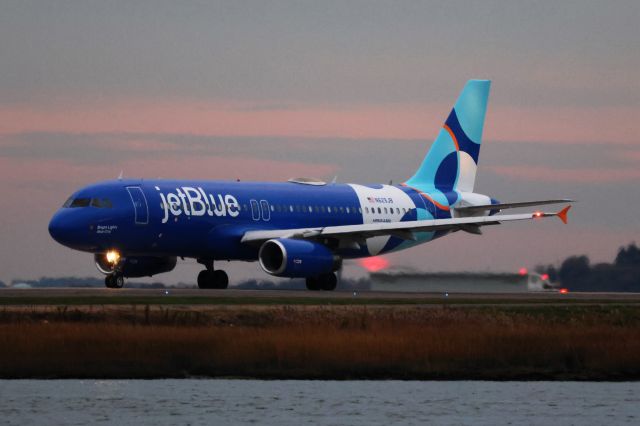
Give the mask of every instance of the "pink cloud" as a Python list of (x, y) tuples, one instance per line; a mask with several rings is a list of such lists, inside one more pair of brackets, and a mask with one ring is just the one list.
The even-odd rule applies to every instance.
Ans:
[[(253, 108), (251, 103), (129, 100), (121, 100), (98, 104), (66, 104), (27, 106), (0, 106), (0, 133), (7, 134), (26, 132), (97, 133), (175, 133), (214, 136), (338, 137), (348, 138), (433, 139), (450, 109), (450, 105), (387, 104), (343, 107), (332, 105), (293, 105), (289, 107), (265, 109)], [(486, 139), (506, 141), (536, 141), (566, 143), (599, 143), (640, 144), (640, 107), (536, 107), (526, 108), (504, 107), (498, 105), (489, 108), (485, 135)]]
[(631, 181), (640, 179), (640, 169), (633, 167), (605, 168), (573, 169), (561, 169), (542, 166), (495, 166), (487, 167), (488, 170), (499, 175), (517, 179), (546, 182), (564, 182), (587, 183), (609, 183), (616, 182)]
[(489, 108), (485, 134), (485, 138), (505, 141), (514, 141), (553, 142), (575, 144), (593, 143), (640, 144), (640, 108), (634, 107), (599, 107), (582, 106), (578, 107), (537, 107), (525, 108), (505, 107)]
[(0, 107), (0, 132), (5, 134), (29, 132), (98, 133), (175, 133), (216, 136), (344, 137), (349, 138), (371, 137), (376, 138), (410, 138), (436, 132), (440, 121), (446, 114), (446, 110), (431, 115), (428, 108), (405, 107), (401, 108), (385, 107), (334, 108), (326, 106), (303, 106), (281, 109), (252, 109), (244, 104), (234, 103), (164, 102), (127, 101), (98, 106), (18, 107)]

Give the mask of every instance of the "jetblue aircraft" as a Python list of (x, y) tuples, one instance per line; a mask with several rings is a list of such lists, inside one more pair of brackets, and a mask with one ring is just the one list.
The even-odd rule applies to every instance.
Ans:
[(125, 277), (149, 276), (173, 270), (178, 258), (194, 258), (205, 267), (197, 277), (198, 287), (208, 289), (222, 289), (228, 287), (228, 275), (222, 270), (214, 268), (214, 262), (224, 260), (258, 261), (264, 271), (274, 276), (305, 278), (308, 290), (335, 290), (342, 260), (372, 256), (405, 249), (436, 239), (457, 231), (480, 235), (482, 226), (554, 216), (566, 223), (569, 206), (556, 213), (535, 212), (522, 214), (498, 215), (503, 209), (569, 202), (563, 199), (509, 203), (502, 203), (488, 196), (473, 192), (490, 84), (488, 80), (470, 80), (466, 85), (421, 165), (412, 177), (400, 185), (370, 185), (327, 183), (312, 178), (297, 178), (278, 183), (124, 179), (102, 182), (82, 188), (71, 196), (49, 222), (49, 232), (56, 241), (70, 248), (93, 253), (97, 268), (106, 275), (105, 283), (108, 288), (122, 288)]

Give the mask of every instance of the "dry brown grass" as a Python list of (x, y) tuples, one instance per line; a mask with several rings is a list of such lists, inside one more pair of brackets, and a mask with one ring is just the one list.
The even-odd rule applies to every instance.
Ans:
[(504, 309), (460, 309), (302, 307), (261, 309), (219, 309), (190, 319), (167, 311), (141, 312), (101, 315), (102, 320), (76, 320), (53, 313), (46, 319), (25, 314), (0, 323), (0, 377), (150, 377), (221, 376), (276, 378), (379, 378), (562, 379), (640, 379), (640, 323), (637, 312), (591, 309), (576, 309), (551, 315), (541, 311), (516, 311)]

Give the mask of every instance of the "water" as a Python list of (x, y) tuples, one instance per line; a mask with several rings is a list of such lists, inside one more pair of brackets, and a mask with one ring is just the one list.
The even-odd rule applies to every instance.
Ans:
[(93, 423), (126, 425), (191, 424), (243, 425), (248, 424), (295, 425), (306, 424), (337, 425), (381, 425), (462, 424), (485, 425), (505, 424), (530, 425), (564, 424), (569, 425), (636, 424), (640, 422), (640, 383), (522, 382), (478, 382), (326, 381), (193, 380), (55, 380), (51, 381), (35, 380), (8, 381), (0, 379), (0, 424), (19, 425), (61, 424), (78, 425)]

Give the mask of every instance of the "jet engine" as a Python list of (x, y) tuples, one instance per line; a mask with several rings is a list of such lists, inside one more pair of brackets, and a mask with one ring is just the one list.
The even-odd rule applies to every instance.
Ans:
[(325, 245), (310, 241), (284, 238), (282, 239), (274, 239), (266, 241), (261, 247), (259, 251), (259, 261), (260, 265), (264, 271), (272, 275), (282, 277), (312, 277), (333, 272), (339, 269), (341, 265), (341, 259), (330, 251)]
[(171, 271), (175, 268), (178, 258), (169, 256), (165, 257), (152, 257), (148, 256), (132, 257), (121, 257), (115, 252), (111, 251), (106, 253), (95, 254), (94, 257), (97, 269), (102, 273), (108, 275), (117, 272), (125, 277), (143, 277)]

